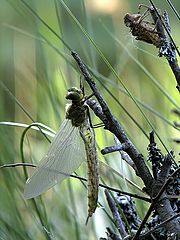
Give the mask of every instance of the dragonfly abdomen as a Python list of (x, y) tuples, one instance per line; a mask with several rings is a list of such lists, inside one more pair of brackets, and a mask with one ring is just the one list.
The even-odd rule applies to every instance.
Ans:
[(98, 159), (95, 140), (95, 135), (94, 131), (90, 126), (88, 123), (88, 122), (87, 118), (86, 120), (80, 127), (80, 133), (83, 139), (85, 144), (85, 148), (87, 157), (88, 173), (88, 215), (87, 222), (90, 216), (91, 217), (95, 211), (97, 206), (98, 197), (99, 177), (99, 172)]
[(88, 170), (88, 215), (90, 218), (95, 211), (97, 206), (98, 196), (99, 177), (99, 173), (98, 164), (97, 154), (94, 154), (93, 150), (92, 153), (89, 153), (89, 157), (87, 158)]

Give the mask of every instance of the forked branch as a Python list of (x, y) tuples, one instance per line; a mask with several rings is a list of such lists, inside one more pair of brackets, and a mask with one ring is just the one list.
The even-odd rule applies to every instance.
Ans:
[(157, 179), (152, 176), (146, 164), (143, 156), (136, 148), (132, 143), (125, 132), (121, 125), (113, 115), (110, 110), (107, 104), (98, 90), (95, 83), (92, 78), (86, 66), (83, 62), (78, 54), (74, 50), (71, 54), (77, 63), (86, 81), (89, 85), (93, 92), (98, 102), (98, 104), (95, 100), (89, 99), (87, 102), (90, 107), (94, 112), (102, 121), (105, 127), (104, 128), (108, 130), (117, 137), (120, 142), (127, 153), (132, 160), (135, 166), (137, 175), (142, 179), (145, 185), (147, 193), (149, 194), (152, 199), (152, 202), (144, 220), (141, 225), (134, 238), (134, 240), (139, 238), (142, 229), (148, 218), (155, 208), (158, 213), (161, 221), (165, 221), (167, 231), (171, 232), (176, 233), (179, 238), (180, 236), (180, 227), (177, 219), (173, 219), (169, 222), (166, 222), (166, 220), (171, 218), (174, 213), (169, 200), (164, 192), (166, 189), (163, 184), (167, 177), (171, 163), (170, 162), (170, 157), (166, 160), (162, 169), (162, 173)]

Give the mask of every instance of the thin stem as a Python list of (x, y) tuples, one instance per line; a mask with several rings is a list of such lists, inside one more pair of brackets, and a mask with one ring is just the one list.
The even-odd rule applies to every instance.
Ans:
[[(103, 184), (100, 183), (99, 186), (106, 189), (113, 191), (120, 194), (124, 194), (129, 196), (135, 198), (148, 202), (150, 202), (152, 201), (148, 198), (140, 196), (136, 194), (131, 193), (124, 191), (120, 191), (119, 189), (111, 187), (107, 185)], [(37, 167), (37, 165), (28, 163), (14, 163), (12, 164), (5, 164), (0, 166), (0, 169), (6, 168), (21, 167), (19, 166), (28, 167)], [(87, 179), (76, 175), (70, 174), (69, 177), (70, 177), (81, 180), (82, 181), (87, 182)], [(51, 169), (50, 171), (52, 171)], [(57, 172), (58, 174), (58, 171)]]
[(180, 213), (178, 213), (173, 216), (169, 218), (162, 222), (152, 229), (141, 235), (140, 234), (140, 238), (144, 238), (153, 233), (159, 228), (161, 227), (166, 223), (174, 219), (179, 217), (180, 215)]

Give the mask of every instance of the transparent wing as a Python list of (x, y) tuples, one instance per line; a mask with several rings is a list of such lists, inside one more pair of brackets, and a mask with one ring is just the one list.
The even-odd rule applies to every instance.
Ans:
[(83, 160), (86, 160), (86, 156), (84, 144), (79, 132), (78, 128), (72, 126), (71, 121), (66, 119), (62, 124), (59, 130), (55, 136), (51, 144), (47, 153), (43, 158), (35, 169), (31, 177), (27, 181), (25, 185), (24, 195), (27, 199), (35, 197), (46, 191), (58, 183), (62, 181), (75, 171), (79, 167)]

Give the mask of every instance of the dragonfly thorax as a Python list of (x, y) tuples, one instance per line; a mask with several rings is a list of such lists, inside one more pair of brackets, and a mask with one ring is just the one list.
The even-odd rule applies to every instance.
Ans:
[(82, 102), (74, 103), (74, 102), (70, 104), (67, 104), (66, 107), (66, 118), (71, 120), (72, 125), (76, 127), (78, 127), (85, 121), (86, 117), (87, 106), (83, 103), (82, 105)]
[(85, 121), (86, 117), (86, 113), (87, 107), (85, 103), (84, 102), (84, 96), (83, 91), (75, 87), (71, 87), (73, 88), (68, 89), (68, 91), (66, 95), (66, 99), (68, 99), (72, 101), (72, 103), (66, 105), (66, 118), (71, 120), (72, 125), (76, 127), (78, 127)]
[(72, 101), (72, 103), (66, 105), (66, 118), (71, 120), (72, 125), (76, 127), (79, 127), (85, 121), (86, 117), (87, 106), (86, 105), (84, 102), (84, 95), (82, 91), (75, 87), (71, 87), (73, 88), (68, 89), (68, 92), (66, 96), (66, 99), (68, 99)]

